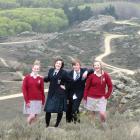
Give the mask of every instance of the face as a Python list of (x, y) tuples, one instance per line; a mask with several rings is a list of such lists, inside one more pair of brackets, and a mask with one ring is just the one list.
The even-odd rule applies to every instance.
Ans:
[(73, 65), (73, 69), (76, 71), (79, 71), (81, 66), (80, 65), (79, 63), (75, 63), (77, 64)]
[(32, 68), (32, 72), (34, 72), (35, 74), (39, 74), (38, 73), (40, 70), (40, 66), (38, 65), (34, 65)]
[(62, 61), (56, 61), (55, 65), (55, 69), (60, 70), (62, 66)]
[(94, 65), (94, 70), (97, 72), (101, 71), (101, 66), (100, 62), (95, 62)]

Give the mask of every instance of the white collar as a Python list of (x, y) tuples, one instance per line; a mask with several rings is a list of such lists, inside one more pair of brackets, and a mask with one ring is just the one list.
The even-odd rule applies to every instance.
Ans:
[(99, 77), (103, 75), (104, 73), (103, 69), (101, 74), (97, 74), (97, 72), (95, 70), (94, 73), (95, 75)]
[(39, 74), (35, 75), (33, 74), (35, 73), (31, 72), (30, 76), (34, 78), (36, 78), (40, 75)]
[(54, 73), (58, 73), (59, 71), (60, 70), (54, 69)]
[(74, 73), (77, 73), (75, 74), (79, 73), (80, 75), (80, 68), (79, 71), (75, 71), (74, 69)]

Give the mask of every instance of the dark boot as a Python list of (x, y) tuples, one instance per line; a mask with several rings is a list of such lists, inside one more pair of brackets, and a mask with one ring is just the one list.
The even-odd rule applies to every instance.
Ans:
[(66, 117), (66, 122), (68, 123), (72, 122), (73, 117), (72, 114), (72, 99), (70, 98), (66, 100), (69, 102), (67, 102), (67, 106)]
[(73, 118), (75, 125), (77, 121), (79, 124), (80, 122), (80, 115), (79, 111), (75, 111), (77, 112), (73, 113)]
[(51, 117), (51, 113), (50, 112), (46, 112), (45, 118), (46, 126), (47, 128), (49, 126)]
[(54, 127), (58, 127), (58, 126), (61, 121), (63, 114), (64, 113), (59, 113), (58, 112), (57, 117), (56, 123)]

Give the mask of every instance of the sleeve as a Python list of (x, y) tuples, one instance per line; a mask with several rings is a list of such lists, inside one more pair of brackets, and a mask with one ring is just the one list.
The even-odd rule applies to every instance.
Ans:
[(73, 82), (73, 78), (70, 76), (68, 71), (64, 70), (63, 73), (62, 78), (66, 83)]
[(42, 105), (44, 105), (45, 101), (44, 86), (44, 82), (42, 78), (41, 81), (41, 88), (40, 86), (41, 90), (42, 100)]
[(22, 91), (24, 98), (25, 102), (27, 103), (25, 104), (29, 103), (28, 94), (28, 89), (27, 91), (28, 86), (28, 82), (26, 81), (28, 81), (28, 77), (26, 76), (23, 80), (22, 87)]
[(81, 81), (82, 79), (82, 81), (86, 81), (87, 75), (88, 77), (88, 72), (87, 68), (81, 68), (83, 74), (82, 75)]
[(88, 72), (88, 76), (92, 74), (93, 72), (94, 74), (94, 69), (89, 69), (87, 70)]
[(107, 92), (105, 96), (106, 100), (107, 99), (109, 98), (111, 94), (113, 89), (113, 85), (111, 80), (111, 76), (110, 78), (109, 74), (105, 73), (105, 77), (107, 86), (108, 87)]
[(65, 81), (65, 86), (66, 90), (65, 91), (67, 99), (69, 99), (70, 95), (70, 92), (71, 86), (73, 83), (74, 82), (72, 77), (70, 75), (70, 71), (65, 71), (65, 79), (64, 77)]
[(50, 80), (50, 74), (52, 69), (50, 69), (47, 76), (44, 77), (44, 82), (49, 82)]
[(81, 68), (84, 72), (87, 71), (88, 73), (88, 69), (86, 68)]
[(84, 99), (87, 100), (88, 92), (91, 85), (92, 79), (92, 75), (91, 75), (87, 78), (85, 87), (84, 92)]

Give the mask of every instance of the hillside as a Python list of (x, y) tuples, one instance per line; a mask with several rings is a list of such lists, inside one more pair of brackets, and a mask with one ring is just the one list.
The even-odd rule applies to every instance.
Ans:
[[(45, 75), (49, 68), (53, 63), (54, 59), (58, 56), (61, 56), (65, 61), (65, 69), (71, 69), (71, 59), (78, 58), (82, 61), (82, 65), (90, 68), (94, 59), (99, 59), (103, 61), (104, 65), (104, 69), (110, 73), (113, 80), (114, 88), (113, 94), (108, 105), (108, 118), (109, 130), (103, 131), (98, 120), (94, 122), (88, 120), (87, 116), (81, 105), (81, 110), (83, 111), (82, 118), (83, 122), (81, 124), (73, 125), (74, 124), (66, 125), (65, 121), (64, 119), (61, 125), (57, 130), (53, 128), (44, 129), (44, 119), (41, 118), (39, 122), (33, 127), (26, 126), (25, 122), (22, 115), (22, 98), (15, 98), (7, 100), (0, 100), (0, 105), (3, 106), (0, 110), (2, 120), (0, 130), (0, 138), (5, 140), (6, 139), (31, 139), (29, 140), (38, 139), (48, 139), (53, 140), (58, 139), (69, 139), (80, 140), (85, 139), (87, 140), (95, 138), (95, 140), (107, 139), (110, 140), (130, 140), (132, 139), (139, 140), (140, 137), (138, 133), (140, 129), (139, 124), (140, 90), (140, 67), (139, 62), (140, 58), (139, 54), (140, 48), (140, 33), (139, 35), (140, 27), (139, 25), (140, 21), (139, 19), (132, 19), (128, 21), (116, 21), (113, 17), (107, 16), (100, 16), (92, 18), (77, 25), (72, 28), (65, 31), (47, 34), (35, 33), (31, 35), (26, 32), (17, 36), (7, 38), (0, 43), (0, 76), (1, 80), (0, 89), (0, 99), (6, 95), (11, 95), (19, 93), (21, 90), (22, 74), (29, 72), (31, 68), (31, 65), (36, 58), (40, 60), (42, 65), (41, 74)], [(11, 119), (15, 118), (17, 116), (16, 120), (7, 124)], [(54, 131), (56, 135), (54, 136)]]
[[(140, 51), (139, 44), (140, 44), (139, 39), (140, 37), (138, 33), (140, 27), (136, 25), (124, 24), (122, 22), (122, 28), (126, 29), (125, 36), (115, 37), (113, 40), (112, 34), (116, 35), (121, 34), (119, 35), (124, 35), (124, 33), (120, 34), (117, 30), (118, 29), (118, 24), (114, 22), (114, 18), (107, 16), (99, 16), (99, 18), (91, 20), (92, 18), (88, 21), (86, 23), (84, 22), (70, 30), (61, 33), (43, 34), (37, 34), (30, 36), (23, 35), (15, 37), (11, 37), (6, 40), (2, 43), (0, 43), (1, 48), (0, 55), (0, 71), (1, 85), (0, 87), (1, 95), (15, 94), (20, 92), (21, 84), (21, 79), (22, 77), (20, 73), (24, 74), (29, 72), (31, 67), (32, 62), (36, 59), (40, 59), (42, 64), (42, 75), (44, 75), (50, 66), (52, 66), (54, 60), (57, 56), (61, 56), (65, 61), (65, 68), (70, 70), (71, 66), (71, 59), (75, 58), (79, 58), (84, 65), (82, 66), (91, 67), (93, 60), (97, 58), (100, 54), (104, 53), (105, 49), (105, 38), (110, 36), (110, 40), (108, 40), (111, 46), (111, 52), (106, 55), (101, 56), (102, 61), (105, 63), (105, 69), (115, 75), (117, 71), (120, 72), (135, 71), (135, 72), (139, 70), (139, 49)], [(106, 31), (109, 29), (105, 27), (109, 24), (114, 24), (114, 27), (112, 27), (112, 31)], [(129, 29), (133, 30), (133, 35), (129, 33)], [(116, 29), (114, 32), (114, 28)]]
[(0, 37), (13, 36), (17, 36), (15, 35), (20, 34), (27, 31), (33, 33), (48, 33), (61, 32), (67, 29), (72, 27), (72, 25), (74, 25), (90, 18), (93, 16), (96, 17), (101, 14), (106, 15), (110, 15), (116, 18), (117, 19), (129, 19), (133, 17), (135, 17), (140, 18), (140, 3), (136, 2), (121, 0), (122, 1), (98, 0), (70, 0), (72, 1), (66, 0), (5, 0), (0, 0)]

